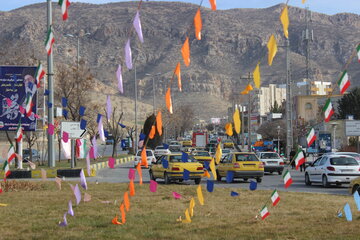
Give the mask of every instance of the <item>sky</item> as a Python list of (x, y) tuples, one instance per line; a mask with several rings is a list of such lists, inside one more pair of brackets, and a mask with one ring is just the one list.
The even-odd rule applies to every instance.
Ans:
[[(301, 7), (305, 6), (309, 7), (311, 11), (319, 12), (331, 15), (333, 14), (346, 12), (360, 14), (360, 0), (307, 0), (306, 4), (302, 4), (300, 0), (289, 0), (289, 5)], [(264, 8), (272, 6), (281, 3), (285, 3), (287, 0), (217, 0), (217, 5), (218, 9), (245, 8)], [(46, 0), (0, 0), (0, 11), (7, 11), (24, 6), (31, 4), (36, 3), (46, 2)], [(85, 2), (90, 3), (101, 4), (111, 2), (124, 2), (121, 0), (73, 0), (75, 1), (70, 0), (70, 2)], [(177, 2), (188, 2), (192, 3), (199, 4), (201, 0), (177, 0)], [(203, 6), (209, 7), (208, 0), (203, 0)], [(53, 2), (58, 2), (58, 0), (53, 0)], [(160, 1), (165, 1), (163, 0), (157, 0)]]

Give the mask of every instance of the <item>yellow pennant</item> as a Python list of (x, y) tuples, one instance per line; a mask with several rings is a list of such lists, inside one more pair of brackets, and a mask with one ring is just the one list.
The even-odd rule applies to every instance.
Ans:
[(285, 6), (281, 13), (280, 18), (280, 20), (283, 26), (284, 35), (287, 39), (288, 37), (288, 29), (289, 23), (288, 10), (287, 6)]
[(204, 198), (202, 192), (201, 185), (198, 185), (197, 190), (197, 194), (198, 200), (200, 204), (200, 205), (204, 205)]
[(212, 173), (214, 181), (215, 180), (217, 179), (216, 169), (215, 165), (215, 161), (213, 157), (210, 163), (210, 169)]
[(307, 0), (302, 0), (303, 5), (306, 1)]
[(273, 34), (270, 38), (267, 45), (268, 51), (268, 62), (269, 66), (271, 66), (274, 58), (277, 52), (277, 47), (276, 40)]
[(236, 107), (235, 111), (233, 115), (234, 127), (237, 134), (240, 134), (241, 126), (240, 113), (238, 108)]
[(185, 220), (182, 220), (182, 223), (191, 223), (191, 220), (190, 216), (189, 211), (190, 210), (186, 209), (185, 214)]
[(1, 208), (2, 207), (5, 207), (9, 205), (7, 204), (0, 203)]
[(225, 126), (226, 133), (228, 136), (232, 136), (233, 134), (233, 130), (232, 123), (227, 123)]
[(260, 62), (259, 62), (256, 67), (254, 71), (253, 72), (254, 84), (256, 88), (260, 88), (261, 82), (260, 68), (259, 64), (260, 66)]
[(217, 148), (215, 156), (216, 165), (217, 163), (218, 165), (221, 159), (222, 153), (221, 145), (221, 142), (219, 142)]
[(195, 206), (195, 202), (194, 198), (191, 198), (189, 206), (189, 211), (190, 217), (193, 217), (194, 213), (194, 210), (193, 210)]

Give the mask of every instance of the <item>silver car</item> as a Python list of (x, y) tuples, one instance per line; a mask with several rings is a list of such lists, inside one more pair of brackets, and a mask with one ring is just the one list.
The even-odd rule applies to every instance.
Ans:
[(155, 157), (158, 157), (164, 155), (171, 154), (171, 151), (167, 148), (166, 148), (163, 146), (157, 146), (154, 151), (154, 152)]
[(360, 176), (360, 166), (357, 160), (351, 156), (345, 155), (330, 154), (326, 154), (321, 157), (317, 158), (314, 162), (307, 167), (305, 171), (305, 184), (310, 185), (313, 183), (322, 183), (323, 187), (329, 187), (330, 184), (335, 184), (340, 185), (344, 183), (350, 183), (350, 181)]
[(284, 167), (284, 162), (277, 152), (258, 152), (257, 155), (259, 158), (264, 164), (264, 172), (270, 172), (268, 173), (278, 172), (279, 175), (281, 175), (283, 171)]

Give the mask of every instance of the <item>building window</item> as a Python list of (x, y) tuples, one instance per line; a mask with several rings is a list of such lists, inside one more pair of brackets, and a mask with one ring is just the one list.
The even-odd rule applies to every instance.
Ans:
[(312, 108), (312, 104), (310, 103), (306, 103), (305, 106), (306, 111), (307, 110), (311, 110)]

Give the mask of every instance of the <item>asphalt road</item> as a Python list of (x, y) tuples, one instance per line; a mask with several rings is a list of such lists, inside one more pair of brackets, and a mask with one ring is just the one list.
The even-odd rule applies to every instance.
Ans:
[[(277, 174), (266, 174), (263, 178), (262, 182), (258, 184), (257, 189), (264, 190), (272, 190), (277, 189), (282, 191), (297, 192), (324, 193), (338, 195), (348, 195), (348, 185), (336, 186), (332, 186), (328, 188), (324, 188), (319, 184), (314, 184), (311, 186), (306, 186), (304, 182), (304, 172), (297, 171), (290, 169), (290, 173), (293, 180), (293, 184), (287, 189), (285, 190), (282, 176)], [(98, 171), (97, 176), (92, 178), (88, 178), (87, 180), (93, 182), (97, 181), (100, 182), (121, 183), (125, 183), (129, 182), (128, 177), (129, 169), (133, 167), (133, 161), (125, 164), (117, 166), (113, 169), (102, 169)], [(236, 192), (236, 188), (249, 189), (249, 183), (251, 179), (246, 182), (240, 180), (236, 180), (232, 183), (226, 183), (225, 179), (224, 177), (222, 182), (215, 182), (215, 188), (218, 187), (230, 188)], [(148, 184), (149, 180), (149, 174), (147, 169), (143, 168), (143, 182)], [(186, 181), (182, 183), (172, 183), (175, 184), (194, 185), (194, 181)], [(206, 185), (206, 180), (204, 178), (201, 184)], [(157, 180), (159, 184), (163, 184), (163, 180)]]

